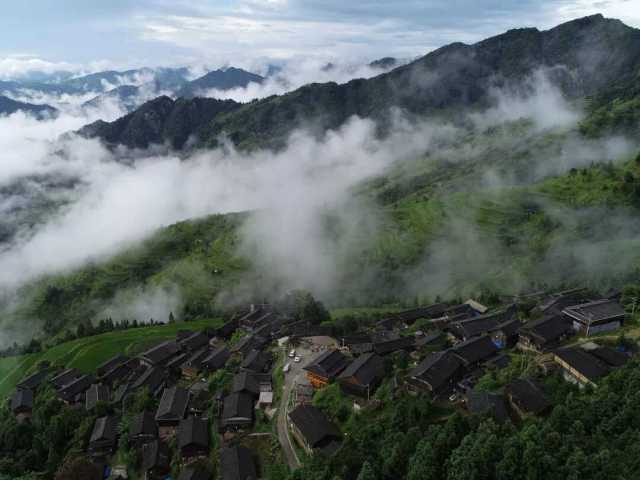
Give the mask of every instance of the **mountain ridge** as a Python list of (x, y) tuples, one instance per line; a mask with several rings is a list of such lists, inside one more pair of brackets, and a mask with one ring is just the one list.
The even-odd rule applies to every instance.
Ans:
[[(470, 45), (458, 42), (443, 46), (408, 64), (369, 79), (356, 79), (341, 85), (335, 83), (309, 84), (283, 95), (268, 97), (237, 108), (233, 113), (212, 118), (206, 128), (198, 124), (196, 147), (216, 147), (221, 136), (229, 137), (239, 148), (251, 149), (263, 147), (279, 149), (283, 147), (289, 134), (299, 126), (312, 125), (318, 134), (337, 128), (353, 115), (379, 121), (384, 129), (385, 117), (389, 110), (396, 107), (411, 115), (421, 116), (439, 114), (461, 107), (482, 109), (490, 106), (494, 90), (521, 83), (540, 69), (555, 69), (553, 81), (570, 100), (595, 95), (615, 81), (632, 81), (635, 70), (640, 66), (640, 30), (629, 27), (618, 20), (605, 18), (601, 15), (594, 15), (564, 23), (544, 32), (534, 28), (513, 29)], [(100, 127), (91, 131), (92, 136), (104, 139)], [(123, 143), (112, 136), (109, 143)]]

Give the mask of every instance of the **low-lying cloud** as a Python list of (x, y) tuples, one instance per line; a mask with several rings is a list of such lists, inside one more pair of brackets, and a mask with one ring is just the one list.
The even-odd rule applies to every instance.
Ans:
[[(208, 214), (242, 211), (253, 211), (240, 231), (241, 241), (237, 253), (248, 258), (263, 275), (260, 282), (242, 286), (251, 289), (264, 288), (279, 292), (292, 288), (308, 288), (325, 300), (333, 298), (337, 291), (358, 287), (357, 281), (374, 279), (378, 272), (364, 269), (360, 278), (350, 278), (351, 285), (343, 285), (347, 262), (366, 261), (361, 256), (387, 224), (386, 212), (370, 197), (354, 194), (354, 187), (416, 158), (445, 156), (450, 163), (468, 161), (475, 147), (459, 141), (467, 131), (436, 121), (411, 122), (400, 112), (394, 112), (389, 136), (378, 138), (374, 122), (354, 117), (342, 127), (319, 139), (300, 130), (291, 135), (287, 148), (280, 152), (260, 151), (248, 154), (237, 151), (229, 143), (217, 150), (193, 152), (185, 158), (184, 154), (148, 155), (131, 163), (123, 163), (97, 141), (61, 135), (95, 118), (117, 114), (117, 106), (113, 112), (97, 110), (92, 116), (65, 111), (58, 118), (40, 122), (21, 113), (0, 119), (0, 190), (24, 178), (53, 177), (73, 179), (73, 189), (67, 190), (68, 197), (30, 228), (21, 228), (0, 250), (0, 295), (42, 275), (77, 268), (89, 261), (100, 261), (153, 233), (160, 226)], [(443, 227), (441, 239), (430, 245), (425, 239), (425, 260), (405, 280), (410, 295), (418, 281), (430, 292), (448, 292), (458, 280), (487, 272), (500, 258), (491, 241), (470, 232), (462, 219)], [(557, 99), (553, 86), (546, 85), (523, 98), (502, 94), (491, 111), (469, 118), (478, 130), (525, 117), (533, 120), (537, 133), (551, 127), (567, 130), (579, 115)], [(598, 146), (609, 155), (618, 155), (629, 150), (631, 143), (617, 144), (611, 139), (589, 145), (576, 136), (559, 153), (535, 160), (532, 179), (585, 164), (584, 153)], [(159, 317), (162, 310), (180, 308), (180, 291), (172, 292), (170, 304), (155, 301), (163, 295), (145, 290), (139, 296), (146, 301), (132, 302), (131, 292), (119, 295), (110, 311), (122, 316)], [(0, 198), (5, 212), (21, 201), (20, 188)], [(510, 186), (513, 180), (501, 170), (491, 177), (494, 186)], [(218, 299), (227, 302), (232, 296), (252, 293), (232, 288)], [(472, 165), (479, 176), (474, 188), (483, 189), (482, 166)], [(479, 254), (478, 245), (488, 245)]]

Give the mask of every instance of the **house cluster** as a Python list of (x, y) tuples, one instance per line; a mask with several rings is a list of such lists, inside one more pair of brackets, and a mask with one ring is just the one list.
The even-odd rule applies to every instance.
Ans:
[[(335, 348), (325, 348), (303, 367), (305, 381), (296, 388), (292, 409), (285, 409), (292, 435), (307, 452), (335, 453), (341, 441), (340, 430), (322, 411), (311, 404), (314, 391), (336, 382), (343, 393), (363, 402), (369, 400), (390, 372), (386, 358), (403, 358), (414, 364), (405, 379), (392, 378), (398, 388), (440, 399), (462, 399), (471, 412), (491, 412), (498, 421), (543, 414), (552, 407), (542, 387), (532, 378), (521, 378), (509, 383), (502, 393), (479, 393), (473, 387), (488, 370), (505, 368), (510, 362), (509, 350), (517, 349), (547, 358), (547, 368), (558, 368), (567, 380), (582, 386), (596, 385), (599, 379), (628, 360), (628, 354), (591, 342), (575, 347), (562, 347), (571, 336), (615, 331), (623, 325), (626, 315), (616, 294), (592, 299), (586, 291), (573, 290), (540, 297), (529, 316), (535, 319), (522, 323), (516, 303), (492, 311), (474, 300), (454, 305), (443, 303), (404, 311), (378, 321), (369, 330), (335, 338)], [(257, 455), (233, 440), (254, 427), (257, 409), (263, 409), (269, 418), (274, 414), (272, 341), (287, 337), (294, 342), (298, 339), (332, 334), (330, 327), (312, 325), (283, 316), (268, 305), (253, 305), (218, 328), (195, 332), (185, 330), (134, 357), (118, 355), (101, 364), (93, 374), (72, 368), (63, 370), (42, 369), (21, 381), (9, 404), (19, 422), (29, 422), (35, 398), (42, 385), (49, 384), (63, 403), (92, 412), (112, 411), (117, 413), (96, 418), (87, 452), (96, 464), (106, 464), (116, 451), (123, 433), (119, 413), (129, 397), (144, 388), (157, 402), (157, 410), (141, 412), (131, 420), (125, 435), (138, 454), (141, 474), (148, 479), (164, 478), (171, 472), (172, 460), (177, 457), (182, 468), (180, 479), (206, 478), (207, 473), (197, 466), (211, 454), (211, 439), (220, 433), (222, 439), (218, 463), (224, 480), (257, 478)], [(203, 378), (223, 368), (233, 376), (230, 385), (222, 391), (209, 393), (209, 385)]]
[[(371, 331), (338, 338), (339, 348), (325, 351), (305, 366), (308, 385), (314, 389), (322, 388), (329, 383), (337, 382), (345, 394), (369, 398), (386, 375), (384, 357), (392, 353), (406, 355), (417, 362), (404, 380), (404, 389), (417, 394), (426, 394), (435, 399), (463, 400), (468, 409), (475, 412), (491, 411), (498, 419), (503, 420), (543, 414), (552, 406), (540, 385), (530, 377), (512, 381), (501, 393), (478, 393), (474, 389), (477, 382), (487, 371), (500, 369), (510, 365), (511, 357), (508, 352), (515, 349), (548, 358), (547, 368), (560, 369), (565, 379), (581, 386), (596, 385), (598, 379), (626, 363), (630, 354), (590, 342), (577, 347), (561, 348), (567, 339), (578, 334), (588, 337), (598, 333), (615, 331), (624, 324), (625, 313), (616, 294), (601, 298), (590, 298), (587, 291), (573, 290), (541, 297), (530, 314), (535, 320), (522, 323), (516, 303), (492, 311), (474, 300), (455, 305), (441, 303), (396, 314), (377, 322)], [(310, 396), (303, 394), (297, 403), (304, 406)], [(331, 440), (331, 428), (324, 428), (326, 439)], [(410, 329), (419, 319), (421, 330)], [(295, 414), (291, 420), (292, 425), (298, 420)], [(325, 423), (317, 420), (318, 426)]]
[[(272, 380), (272, 355), (268, 348), (273, 338), (304, 325), (282, 317), (265, 304), (239, 314), (219, 328), (200, 331), (179, 331), (175, 338), (161, 342), (136, 356), (117, 355), (100, 365), (94, 373), (84, 373), (74, 368), (59, 370), (43, 368), (23, 380), (10, 400), (11, 408), (19, 422), (29, 421), (34, 406), (34, 397), (44, 384), (51, 385), (59, 399), (73, 407), (95, 413), (108, 411), (117, 413), (97, 418), (92, 430), (87, 453), (98, 467), (105, 467), (116, 451), (123, 434), (120, 414), (129, 398), (145, 388), (158, 404), (157, 410), (141, 412), (133, 418), (126, 432), (129, 442), (136, 450), (142, 475), (148, 479), (164, 479), (170, 474), (172, 460), (177, 456), (183, 472), (179, 479), (208, 478), (197, 466), (210, 455), (212, 436), (222, 433), (246, 430), (254, 424), (254, 408), (271, 409), (273, 401)], [(245, 447), (228, 442), (219, 451), (222, 479), (227, 480), (257, 478), (256, 454)], [(210, 393), (205, 377), (223, 368), (229, 370), (229, 365), (234, 365), (230, 391)], [(231, 346), (229, 340), (239, 329), (244, 335)], [(111, 408), (100, 409), (100, 404)]]

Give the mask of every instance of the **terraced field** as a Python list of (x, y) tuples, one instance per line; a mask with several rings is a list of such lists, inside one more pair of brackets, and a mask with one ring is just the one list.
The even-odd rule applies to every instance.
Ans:
[(219, 327), (223, 321), (219, 319), (211, 319), (182, 323), (170, 324), (116, 331), (66, 342), (39, 353), (15, 357), (0, 358), (0, 398), (4, 398), (12, 392), (16, 385), (23, 377), (32, 372), (40, 361), (49, 361), (53, 365), (64, 367), (74, 367), (86, 373), (95, 371), (96, 367), (108, 359), (119, 353), (128, 354), (136, 354), (155, 342), (173, 338), (180, 329), (200, 330), (206, 327)]

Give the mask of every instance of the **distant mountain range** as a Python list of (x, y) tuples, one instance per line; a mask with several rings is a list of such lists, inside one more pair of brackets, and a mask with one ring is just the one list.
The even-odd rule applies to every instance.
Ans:
[[(455, 43), (442, 47), (415, 61), (370, 79), (357, 79), (341, 85), (334, 83), (310, 84), (282, 96), (266, 98), (244, 106), (227, 104), (223, 114), (214, 108), (203, 111), (199, 121), (186, 127), (181, 118), (175, 116), (171, 100), (153, 101), (141, 107), (145, 117), (136, 112), (117, 121), (119, 135), (114, 135), (114, 125), (103, 122), (86, 127), (80, 132), (85, 135), (100, 138), (109, 144), (120, 144), (142, 148), (158, 140), (176, 145), (169, 136), (150, 139), (142, 133), (148, 129), (147, 122), (162, 125), (165, 132), (175, 132), (174, 122), (180, 122), (180, 129), (190, 128), (189, 134), (196, 136), (196, 146), (215, 146), (222, 133), (242, 148), (268, 147), (279, 148), (283, 146), (289, 133), (300, 126), (313, 125), (318, 134), (339, 127), (352, 115), (379, 120), (383, 131), (389, 108), (398, 107), (413, 115), (442, 115), (461, 107), (482, 109), (492, 105), (495, 88), (527, 88), (526, 81), (537, 71), (545, 68), (550, 79), (569, 98), (606, 102), (606, 92), (613, 88), (623, 89), (636, 83), (636, 73), (640, 67), (640, 30), (629, 27), (619, 21), (595, 15), (566, 23), (547, 31), (531, 28), (515, 29), (472, 45)], [(188, 100), (179, 102), (180, 110), (189, 110)], [(386, 64), (392, 60), (381, 59)]]
[(0, 96), (0, 116), (5, 115), (10, 115), (18, 111), (22, 111), (33, 115), (39, 118), (51, 118), (57, 114), (57, 110), (49, 105), (39, 105), (16, 101), (4, 96)]
[[(185, 67), (175, 68), (141, 68), (122, 71), (108, 70), (81, 76), (74, 76), (69, 72), (58, 72), (54, 75), (34, 74), (23, 80), (0, 81), (0, 95), (19, 101), (36, 104), (42, 96), (61, 97), (65, 95), (84, 95), (95, 92), (96, 96), (81, 105), (88, 108), (100, 108), (103, 104), (111, 102), (128, 111), (132, 111), (146, 101), (165, 95), (175, 98), (193, 98), (214, 91), (226, 91), (238, 88), (246, 88), (250, 83), (261, 84), (269, 77), (282, 74), (282, 66), (269, 65), (265, 77), (239, 68), (231, 67), (211, 71), (193, 80), (191, 70)], [(385, 71), (399, 64), (395, 58), (386, 57), (369, 63), (369, 67)], [(33, 108), (25, 108), (25, 111), (33, 111)], [(331, 68), (335, 68), (334, 64), (327, 64)], [(43, 109), (52, 108), (46, 104)]]

